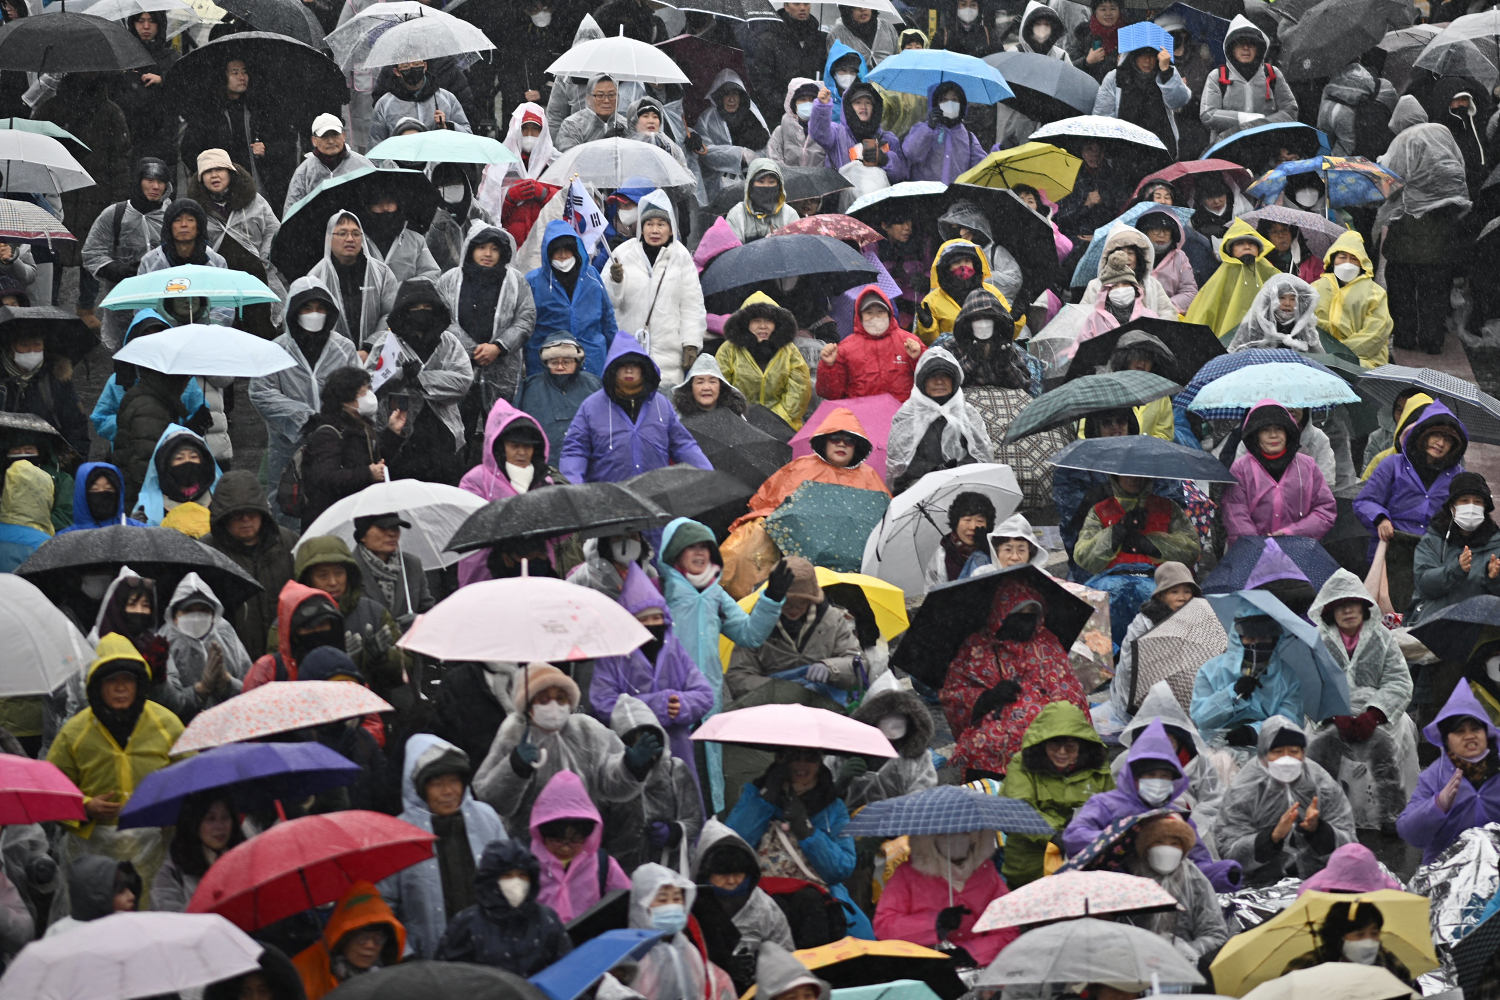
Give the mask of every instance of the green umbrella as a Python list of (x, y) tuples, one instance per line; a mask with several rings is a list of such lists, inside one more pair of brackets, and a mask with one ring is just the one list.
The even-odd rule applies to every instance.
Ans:
[(842, 572), (859, 572), (868, 535), (879, 525), (891, 499), (884, 492), (810, 481), (804, 483), (765, 520), (766, 531), (784, 555), (800, 555), (816, 565)]
[(169, 298), (204, 298), (212, 306), (231, 306), (237, 308), (252, 304), (279, 302), (279, 298), (264, 282), (245, 272), (228, 268), (188, 264), (146, 273), (127, 278), (114, 287), (99, 306), (114, 310), (131, 310), (160, 307), (162, 300)]
[(519, 157), (500, 142), (492, 138), (445, 129), (437, 129), (424, 132), (393, 136), (384, 140), (368, 151), (367, 157), (372, 160), (393, 160), (405, 162), (499, 164), (519, 162)]
[(1023, 437), (1053, 428), (1072, 424), (1088, 414), (1101, 411), (1127, 409), (1179, 392), (1182, 387), (1163, 376), (1146, 371), (1127, 370), (1082, 376), (1039, 396), (1026, 405), (1006, 430), (1002, 443), (1009, 444)]

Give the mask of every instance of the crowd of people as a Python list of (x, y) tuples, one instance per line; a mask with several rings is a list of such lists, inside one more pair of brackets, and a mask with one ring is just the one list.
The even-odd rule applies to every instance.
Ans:
[[(623, 927), (656, 935), (579, 987), (598, 998), (829, 1000), (831, 988), (891, 980), (835, 975), (821, 945), (897, 940), (933, 992), (1123, 1000), (1167, 987), (1229, 994), (1336, 962), (1385, 970), (1367, 996), (1500, 995), (1500, 955), (1460, 945), (1500, 904), (1492, 870), (1458, 908), (1425, 905), (1423, 875), (1500, 850), (1500, 526), (1478, 446), (1500, 443), (1500, 410), (1463, 378), (1417, 369), (1482, 337), (1492, 316), (1496, 73), (1485, 61), (1426, 56), (1475, 15), (1437, 4), (1353, 4), (1395, 37), (1428, 20), (1422, 56), (1333, 37), (1310, 49), (1295, 14), (1240, 0), (1151, 10), (1110, 0), (863, 7), (789, 2), (751, 20), (630, 0), (441, 3), (385, 14), (364, 0), (306, 0), (307, 26), (165, 9), (81, 22), (127, 55), (120, 66), (42, 74), (7, 65), (6, 33), (78, 15), (0, 2), (0, 132), (53, 146), (87, 181), (24, 192), (8, 170), (7, 205), (42, 216), (0, 236), (0, 571), (10, 574), (16, 646), (61, 680), (44, 690), (0, 677), (0, 759), (59, 771), (81, 811), (35, 822), (16, 812), (0, 839), (0, 958), (17, 971), (51, 939), (124, 912), (224, 913), (255, 939), (257, 969), (185, 983), (171, 996), (312, 1000), (432, 962), (487, 966), (546, 985), (575, 949)], [(279, 900), (281, 919), (230, 914), (221, 882), (257, 839), (316, 816), (353, 828), (373, 811), (431, 837), (430, 855)], [(1025, 980), (1008, 965), (1070, 915), (1036, 915), (1060, 874), (1120, 873), (1169, 902), (1095, 912), (1166, 951), (1155, 979), (1108, 963)], [(606, 656), (515, 657), (507, 640), (545, 630), (525, 609), (531, 577), (605, 603), (636, 636)], [(245, 775), (194, 786), (194, 762), (256, 744), (313, 744), (346, 767), (338, 782), (264, 790)], [(478, 593), (497, 595), (470, 660), (425, 653), (421, 622)], [(176, 337), (257, 337), (278, 363), (235, 375), (232, 338), (201, 371), (172, 362)], [(220, 740), (207, 735), (269, 695), (294, 722)], [(793, 705), (825, 721), (708, 741), (703, 726), (793, 717)], [(1261, 944), (1277, 909), (1317, 908), (1297, 946)], [(380, 704), (304, 718), (337, 681)], [(384, 33), (413, 40), (388, 66), (359, 62)], [(182, 783), (165, 822), (144, 800)], [(590, 52), (587, 77), (548, 68)], [(98, 996), (160, 996), (109, 982)]]

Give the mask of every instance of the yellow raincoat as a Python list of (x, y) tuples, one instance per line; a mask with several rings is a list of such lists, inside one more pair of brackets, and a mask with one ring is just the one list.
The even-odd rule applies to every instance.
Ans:
[(12, 463), (6, 471), (4, 491), (0, 495), (0, 523), (30, 528), (49, 536), (55, 534), (50, 514), (54, 496), (54, 482), (48, 474), (30, 461), (20, 460)]
[[(1388, 308), (1386, 291), (1373, 280), (1373, 267), (1360, 233), (1350, 229), (1337, 238), (1324, 256), (1324, 273), (1312, 285), (1318, 297), (1315, 309), (1319, 329), (1332, 335), (1357, 354), (1362, 368), (1377, 368), (1389, 362), (1389, 342), (1393, 324)], [(1338, 251), (1353, 254), (1360, 262), (1364, 273), (1342, 287), (1333, 273), (1332, 257)]]
[[(1185, 315), (1185, 322), (1207, 325), (1222, 338), (1235, 332), (1262, 286), (1270, 278), (1281, 272), (1264, 258), (1275, 247), (1249, 224), (1237, 218), (1229, 227), (1219, 247), (1219, 253), (1222, 263), (1195, 296)], [(1258, 258), (1249, 268), (1229, 254), (1228, 250), (1237, 240), (1252, 239), (1262, 246)]]
[(930, 291), (923, 299), (919, 311), (914, 331), (928, 347), (940, 336), (951, 331), (963, 304), (954, 300), (942, 287), (939, 281), (939, 270), (947, 254), (954, 248), (969, 247), (979, 262), (979, 274), (985, 288), (999, 299), (1004, 310), (1008, 313), (1011, 307), (1007, 299), (995, 285), (989, 284), (991, 269), (986, 255), (983, 250), (970, 241), (962, 239), (951, 239), (940, 245), (930, 268)]
[[(714, 355), (725, 380), (741, 392), (750, 403), (758, 403), (770, 409), (795, 429), (799, 429), (805, 420), (812, 391), (812, 378), (808, 364), (793, 341), (797, 332), (795, 318), (763, 292), (756, 292), (744, 300), (740, 309), (724, 323), (725, 341)], [(757, 314), (771, 318), (777, 323), (770, 340), (779, 346), (763, 370), (746, 345), (751, 337), (747, 322)]]
[(1367, 480), (1379, 464), (1386, 458), (1394, 454), (1396, 450), (1395, 441), (1399, 441), (1412, 421), (1416, 418), (1420, 409), (1434, 401), (1428, 394), (1416, 393), (1407, 400), (1400, 416), (1391, 446), (1377, 453), (1361, 473), (1361, 481)]

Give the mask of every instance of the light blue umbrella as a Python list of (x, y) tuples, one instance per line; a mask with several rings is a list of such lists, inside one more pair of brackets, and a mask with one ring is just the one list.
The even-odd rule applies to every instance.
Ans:
[(167, 329), (148, 336), (134, 338), (113, 356), (116, 360), (167, 374), (219, 377), (262, 377), (293, 366), (295, 362), (282, 346), (254, 335), (228, 327), (210, 324), (189, 324)]
[(84, 151), (90, 151), (90, 147), (69, 131), (49, 121), (24, 119), (12, 117), (0, 118), (0, 129), (9, 129), (46, 135), (61, 140), (74, 143)]
[(925, 96), (935, 86), (944, 82), (953, 82), (961, 87), (968, 101), (978, 104), (993, 104), (1015, 96), (1000, 71), (979, 58), (944, 50), (912, 49), (887, 57), (867, 77), (868, 81), (890, 90)]
[(1142, 216), (1151, 212), (1176, 212), (1186, 234), (1191, 224), (1192, 209), (1182, 206), (1170, 206), (1149, 202), (1140, 202), (1132, 206), (1117, 218), (1095, 230), (1088, 247), (1075, 269), (1072, 278), (1072, 286), (1083, 287), (1096, 276), (1106, 236), (1118, 224), (1133, 225)]
[(103, 308), (117, 310), (133, 310), (159, 307), (163, 299), (174, 298), (204, 298), (213, 306), (231, 306), (237, 308), (254, 304), (279, 302), (279, 298), (264, 282), (245, 272), (227, 268), (188, 264), (134, 276), (121, 281), (99, 305)]
[(1339, 375), (1306, 365), (1284, 362), (1272, 362), (1242, 367), (1202, 386), (1187, 409), (1215, 419), (1241, 419), (1256, 403), (1269, 398), (1288, 408), (1325, 408), (1344, 403), (1359, 403), (1360, 398)]
[(939, 1000), (937, 993), (926, 983), (911, 979), (901, 979), (883, 983), (833, 990), (831, 1000)]
[(1261, 590), (1245, 590), (1230, 594), (1205, 595), (1227, 632), (1231, 632), (1236, 618), (1265, 614), (1274, 619), (1284, 632), (1276, 647), (1276, 656), (1297, 675), (1306, 716), (1316, 720), (1350, 714), (1348, 678), (1325, 647), (1317, 629), (1289, 609), (1272, 593)]
[(435, 129), (424, 132), (393, 136), (380, 142), (365, 155), (372, 160), (393, 160), (407, 162), (498, 164), (519, 162), (519, 157), (500, 142), (492, 138), (445, 129)]
[(1117, 51), (1123, 55), (1146, 48), (1158, 51), (1165, 49), (1169, 54), (1173, 53), (1174, 44), (1170, 34), (1167, 30), (1149, 20), (1129, 25), (1120, 29), (1117, 33)]

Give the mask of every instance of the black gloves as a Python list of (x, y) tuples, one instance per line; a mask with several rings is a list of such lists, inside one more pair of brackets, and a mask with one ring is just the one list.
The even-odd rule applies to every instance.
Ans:
[(516, 775), (521, 778), (529, 778), (540, 761), (540, 749), (534, 745), (523, 741), (514, 748), (510, 756), (510, 764)]
[(788, 824), (793, 837), (800, 841), (812, 835), (814, 830), (805, 804), (799, 796), (792, 795), (783, 810), (783, 817)]
[(1015, 701), (1020, 693), (1020, 685), (1012, 679), (1002, 679), (993, 687), (985, 692), (977, 699), (971, 715), (971, 725), (976, 725), (985, 717), (994, 712)]
[(957, 905), (944, 908), (937, 915), (935, 925), (937, 935), (940, 940), (959, 930), (963, 917), (973, 912), (969, 907), (962, 905)]
[(1250, 725), (1242, 725), (1228, 732), (1226, 736), (1226, 741), (1230, 746), (1247, 747), (1256, 745), (1258, 738), (1258, 732)]
[(849, 787), (854, 780), (868, 772), (868, 765), (864, 757), (854, 755), (845, 758), (840, 764), (834, 784), (835, 790), (840, 797), (846, 794)]
[(916, 313), (917, 325), (924, 327), (930, 327), (934, 325), (934, 318), (930, 308), (924, 301), (919, 305)]
[(654, 762), (662, 749), (662, 741), (656, 733), (648, 731), (638, 738), (636, 742), (625, 751), (624, 758), (626, 767), (638, 781), (643, 781), (649, 773)]
[(793, 572), (783, 557), (773, 568), (768, 577), (765, 592), (767, 599), (778, 602), (784, 599), (794, 578)]
[(34, 886), (44, 891), (50, 891), (45, 887), (50, 887), (58, 874), (58, 865), (53, 858), (45, 854), (39, 854), (28, 859), (25, 865), (26, 878)]
[(212, 428), (213, 416), (207, 405), (201, 405), (192, 415), (187, 418), (185, 425), (191, 430), (200, 435), (204, 435)]
[(136, 275), (138, 264), (120, 260), (111, 260), (102, 267), (98, 273), (97, 277), (115, 283), (119, 282)]
[(401, 363), (401, 376), (405, 384), (409, 387), (415, 387), (419, 375), (422, 369), (422, 365), (420, 361), (414, 360), (406, 360)]
[(687, 151), (697, 154), (706, 149), (706, 145), (701, 136), (695, 132), (690, 132), (684, 144)]
[(1256, 676), (1248, 674), (1240, 677), (1235, 683), (1234, 688), (1235, 694), (1242, 699), (1248, 699), (1261, 685), (1260, 679)]

